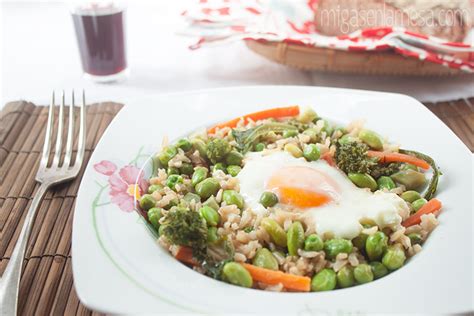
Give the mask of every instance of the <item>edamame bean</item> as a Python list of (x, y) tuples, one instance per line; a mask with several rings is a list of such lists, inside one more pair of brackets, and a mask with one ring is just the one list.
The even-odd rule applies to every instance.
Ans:
[(261, 222), (262, 227), (263, 227), (270, 236), (273, 242), (277, 245), (281, 247), (286, 247), (287, 245), (287, 237), (285, 232), (281, 226), (274, 220), (269, 218), (264, 218)]
[(233, 150), (225, 157), (225, 161), (227, 164), (228, 165), (235, 165), (240, 166), (242, 163), (243, 159), (243, 155), (239, 152), (235, 150)]
[(177, 147), (181, 149), (185, 152), (191, 150), (192, 146), (191, 142), (187, 139), (180, 139), (176, 144)]
[(414, 211), (415, 212), (417, 212), (421, 207), (427, 203), (427, 200), (423, 198), (421, 198), (416, 200), (411, 204)]
[(234, 190), (224, 190), (223, 195), (223, 201), (228, 205), (236, 205), (239, 209), (243, 209), (244, 205), (244, 201), (243, 197), (239, 193)]
[(180, 174), (179, 169), (175, 167), (168, 167), (167, 172), (168, 175), (176, 175)]
[(406, 191), (401, 194), (400, 197), (404, 200), (410, 203), (414, 202), (416, 200), (420, 199), (421, 197), (420, 193), (416, 191), (410, 190), (411, 191)]
[(331, 269), (327, 268), (326, 268), (317, 273), (312, 279), (311, 284), (311, 291), (315, 292), (320, 291), (326, 291), (333, 290), (336, 286), (337, 280), (335, 271)]
[(374, 261), (370, 263), (370, 266), (375, 279), (378, 279), (388, 274), (388, 270), (382, 263), (377, 261)]
[(367, 283), (373, 281), (374, 277), (371, 267), (367, 264), (361, 263), (363, 264), (360, 264), (354, 268), (354, 277), (357, 282), (357, 283), (362, 284)]
[(234, 262), (229, 262), (224, 265), (222, 272), (222, 279), (227, 282), (238, 286), (250, 288), (253, 284), (252, 278), (250, 274), (241, 264)]
[(207, 149), (206, 143), (202, 140), (197, 138), (195, 138), (191, 140), (191, 144), (192, 144), (195, 150), (197, 150), (202, 158), (206, 159), (207, 157), (206, 149)]
[(385, 189), (390, 190), (394, 189), (396, 186), (394, 182), (390, 177), (386, 176), (381, 176), (381, 177), (377, 179), (377, 183), (379, 191), (380, 190)]
[(158, 158), (160, 162), (163, 166), (167, 166), (169, 161), (177, 154), (177, 150), (176, 147), (169, 145), (171, 146), (164, 147), (162, 151), (158, 156)]
[(296, 256), (298, 253), (298, 249), (304, 248), (303, 247), (305, 238), (304, 237), (304, 229), (301, 223), (297, 221), (294, 221), (290, 226), (287, 232), (287, 243), (288, 251), (291, 256)]
[(182, 174), (188, 175), (188, 176), (193, 174), (194, 170), (194, 168), (192, 164), (188, 163), (183, 163), (181, 167), (179, 168), (179, 172)]
[(278, 197), (272, 192), (266, 191), (264, 192), (263, 192), (260, 198), (260, 203), (265, 207), (272, 207), (278, 203)]
[(288, 138), (293, 137), (298, 135), (298, 131), (294, 130), (285, 130), (283, 133), (283, 138)]
[(317, 142), (319, 138), (319, 134), (317, 130), (313, 128), (309, 128), (304, 131), (303, 130), (303, 134), (309, 136), (310, 138), (310, 142), (313, 143)]
[(301, 150), (297, 145), (291, 143), (284, 145), (284, 150), (290, 153), (293, 157), (298, 158), (302, 157), (303, 156), (303, 152)]
[(265, 144), (263, 143), (258, 143), (254, 146), (254, 150), (257, 152), (263, 151), (265, 148)]
[(348, 266), (343, 266), (337, 273), (337, 281), (338, 285), (342, 288), (345, 288), (353, 286), (355, 282), (353, 270), (352, 268)]
[(297, 119), (300, 122), (306, 124), (311, 122), (317, 118), (318, 116), (316, 112), (311, 108), (306, 108), (305, 110), (301, 112)]
[(175, 190), (176, 190), (176, 185), (178, 184), (182, 184), (183, 182), (183, 178), (179, 175), (173, 174), (167, 177), (166, 184), (170, 189)]
[(156, 201), (153, 197), (153, 196), (149, 194), (146, 194), (142, 196), (139, 203), (142, 210), (148, 211), (151, 208), (155, 207), (156, 203)]
[(403, 249), (401, 247), (397, 246), (390, 246), (387, 250), (382, 259), (382, 263), (390, 270), (395, 270), (403, 266), (404, 263), (406, 259), (405, 253)]
[(203, 167), (197, 167), (194, 171), (191, 180), (192, 185), (195, 186), (200, 182), (207, 178), (208, 172), (207, 168)]
[(368, 235), (363, 233), (360, 233), (359, 236), (355, 237), (352, 241), (353, 246), (355, 246), (360, 252), (364, 254), (365, 253), (365, 249), (366, 241), (368, 237)]
[(148, 188), (148, 193), (151, 194), (156, 191), (159, 191), (163, 189), (163, 185), (159, 184), (153, 184), (155, 185), (150, 185)]
[(364, 129), (359, 132), (358, 137), (360, 140), (368, 145), (372, 148), (376, 150), (382, 150), (383, 148), (383, 142), (380, 136), (376, 133), (370, 130)]
[(227, 167), (227, 173), (232, 176), (234, 177), (238, 175), (241, 170), (241, 167), (237, 165), (231, 165)]
[(359, 139), (349, 134), (344, 134), (346, 135), (341, 136), (338, 141), (341, 144), (347, 144), (353, 142), (355, 142)]
[(330, 259), (334, 259), (339, 253), (346, 253), (348, 254), (352, 252), (353, 246), (351, 242), (351, 241), (345, 239), (339, 238), (335, 238), (333, 239), (327, 240), (324, 244), (324, 251), (326, 252), (326, 256)]
[(272, 270), (278, 270), (278, 263), (276, 259), (270, 251), (269, 249), (265, 248), (260, 248), (256, 253), (254, 258), (253, 259), (252, 264), (256, 266)]
[(218, 191), (220, 187), (219, 181), (217, 179), (213, 178), (207, 178), (197, 184), (195, 188), (196, 192), (202, 199), (206, 199), (213, 195), (215, 195)]
[(194, 201), (196, 203), (200, 202), (201, 200), (200, 196), (194, 193), (190, 192), (187, 192), (183, 198), (186, 202), (191, 203), (189, 202)]
[(199, 211), (200, 215), (204, 218), (208, 226), (217, 226), (219, 222), (220, 218), (218, 212), (209, 206), (202, 206)]
[(219, 238), (217, 232), (217, 227), (213, 226), (209, 227), (208, 226), (207, 235), (207, 242), (210, 244), (212, 244), (219, 240)]
[(226, 166), (222, 163), (216, 163), (213, 167), (213, 172), (215, 172), (219, 170), (224, 171), (222, 172), (226, 173)]
[(203, 204), (203, 206), (208, 206), (212, 208), (217, 211), (219, 209), (219, 205), (216, 200), (214, 196), (210, 196)]
[(366, 241), (366, 253), (371, 261), (378, 260), (380, 260), (388, 245), (388, 238), (383, 232), (379, 231), (369, 236), (368, 237)]
[(147, 215), (149, 221), (155, 229), (159, 229), (160, 224), (159, 221), (162, 216), (162, 209), (157, 207), (153, 207), (148, 210)]
[(422, 236), (420, 234), (416, 233), (411, 233), (407, 235), (410, 239), (411, 243), (411, 245), (420, 244), (423, 240)]
[(315, 234), (310, 234), (306, 239), (304, 243), (304, 250), (307, 251), (321, 251), (324, 247), (324, 243), (322, 239), (319, 235)]
[(320, 149), (314, 144), (310, 144), (306, 145), (303, 152), (303, 156), (309, 161), (315, 161), (319, 159), (320, 157)]
[(402, 184), (409, 190), (417, 189), (421, 187), (426, 184), (426, 179), (424, 173), (423, 173), (409, 169), (405, 170), (401, 170), (390, 176), (396, 182)]
[(373, 177), (368, 174), (356, 173), (349, 173), (348, 176), (351, 181), (357, 186), (361, 188), (368, 188), (372, 191), (374, 191), (378, 188), (377, 183), (373, 178)]

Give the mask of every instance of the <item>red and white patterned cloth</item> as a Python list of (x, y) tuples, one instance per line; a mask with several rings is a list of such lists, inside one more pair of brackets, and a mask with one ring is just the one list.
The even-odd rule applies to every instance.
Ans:
[(261, 40), (273, 42), (285, 42), (311, 46), (353, 51), (381, 51), (392, 50), (401, 55), (431, 62), (472, 73), (474, 72), (474, 46), (466, 43), (452, 43), (438, 38), (410, 32), (402, 28), (387, 27), (361, 30), (344, 36), (327, 36), (320, 34), (315, 30), (313, 6), (316, 0), (198, 0), (197, 5), (184, 11), (182, 15), (188, 23), (185, 34), (199, 37), (198, 41), (189, 47), (192, 49), (239, 40)]

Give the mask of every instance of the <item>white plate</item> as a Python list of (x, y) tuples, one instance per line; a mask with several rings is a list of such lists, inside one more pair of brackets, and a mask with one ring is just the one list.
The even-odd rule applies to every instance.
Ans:
[[(415, 99), (402, 95), (330, 88), (277, 86), (262, 86), (210, 90), (143, 98), (126, 105), (109, 127), (94, 152), (81, 184), (77, 200), (73, 230), (73, 270), (76, 290), (81, 301), (89, 308), (109, 313), (222, 313), (267, 312), (304, 315), (322, 312), (333, 314), (384, 312), (415, 313), (450, 313), (472, 310), (472, 188), (472, 168), (470, 152), (451, 130)], [(116, 187), (121, 181), (119, 169), (124, 180), (134, 183), (134, 166), (140, 167), (149, 155), (157, 151), (164, 135), (172, 139), (198, 127), (265, 108), (295, 104), (312, 106), (323, 117), (346, 123), (356, 119), (365, 118), (368, 126), (408, 149), (415, 149), (430, 155), (437, 161), (443, 173), (437, 197), (444, 202), (444, 209), (439, 218), (441, 223), (427, 241), (422, 252), (416, 256), (403, 268), (377, 281), (347, 289), (321, 293), (277, 293), (241, 288), (217, 281), (195, 272), (175, 260), (155, 242), (136, 213), (124, 211), (110, 201), (110, 182)], [(124, 198), (125, 207), (133, 200), (120, 190), (126, 190), (127, 184), (112, 194)]]

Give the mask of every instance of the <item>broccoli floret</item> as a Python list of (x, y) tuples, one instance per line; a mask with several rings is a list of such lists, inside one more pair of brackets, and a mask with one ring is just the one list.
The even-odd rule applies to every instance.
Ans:
[(192, 247), (193, 251), (193, 255), (196, 259), (201, 260), (205, 257), (207, 244), (207, 229), (205, 221), (198, 213), (182, 207), (173, 207), (165, 217), (162, 223), (162, 232), (169, 242), (176, 245)]
[(231, 152), (232, 148), (230, 144), (225, 140), (223, 139), (212, 139), (207, 145), (206, 154), (210, 161), (214, 164), (223, 160), (226, 155)]

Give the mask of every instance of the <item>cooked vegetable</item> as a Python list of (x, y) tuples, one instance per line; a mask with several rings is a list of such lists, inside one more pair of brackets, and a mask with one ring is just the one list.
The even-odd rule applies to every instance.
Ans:
[[(408, 154), (401, 153), (402, 151), (400, 149), (400, 153), (394, 152), (369, 151), (368, 152), (368, 157), (374, 157), (378, 158), (380, 162), (386, 163), (393, 162), (399, 162), (412, 164), (426, 170), (430, 169), (430, 164), (424, 160)], [(412, 151), (403, 151), (407, 153)]]
[(236, 165), (231, 165), (226, 168), (228, 174), (234, 177), (238, 175), (240, 172), (242, 168), (240, 166)]
[(266, 217), (267, 218), (262, 219), (261, 224), (266, 231), (268, 233), (275, 244), (282, 247), (286, 247), (287, 245), (287, 237), (285, 232), (281, 226), (274, 220), (270, 218)]
[(413, 202), (412, 203), (412, 207), (415, 212), (417, 212), (421, 207), (427, 203), (427, 200), (423, 198), (419, 198), (421, 199), (418, 199)]
[(191, 144), (192, 144), (194, 149), (198, 151), (201, 157), (205, 159), (207, 158), (206, 149), (206, 143), (202, 140), (198, 138), (194, 138), (191, 140)]
[(412, 245), (419, 244), (423, 241), (423, 239), (421, 235), (417, 233), (410, 233), (408, 236), (410, 239)]
[(163, 185), (159, 184), (153, 184), (155, 185), (150, 185), (148, 188), (148, 193), (151, 194), (156, 191), (162, 190), (163, 189)]
[(252, 261), (252, 264), (256, 266), (272, 270), (278, 270), (278, 263), (276, 259), (270, 251), (266, 248), (261, 248), (256, 252), (255, 256)]
[(314, 234), (310, 234), (306, 239), (304, 243), (304, 250), (307, 251), (320, 251), (323, 249), (324, 245), (324, 243), (322, 239), (319, 235)]
[(184, 263), (194, 266), (198, 265), (199, 263), (193, 256), (193, 252), (192, 248), (184, 246), (179, 246), (175, 256), (176, 259)]
[(343, 266), (337, 273), (337, 281), (338, 285), (342, 288), (346, 288), (354, 285), (355, 283), (353, 268), (349, 266)]
[(305, 108), (303, 112), (301, 112), (297, 119), (300, 122), (305, 124), (309, 123), (314, 120), (318, 117), (317, 113), (311, 108), (307, 107), (309, 108)]
[(264, 283), (270, 285), (275, 285), (280, 283), (287, 289), (304, 292), (309, 292), (311, 284), (311, 279), (308, 277), (284, 273), (285, 272), (271, 270), (259, 267), (246, 263), (242, 263), (242, 265), (250, 274), (253, 280)]
[(363, 263), (358, 265), (354, 268), (354, 277), (357, 282), (357, 283), (361, 284), (366, 283), (373, 281), (374, 277), (371, 267), (367, 264)]
[(192, 201), (195, 201), (193, 202), (197, 203), (201, 201), (200, 196), (194, 193), (190, 192), (187, 192), (183, 198), (183, 200), (189, 203)]
[(335, 271), (332, 269), (327, 268), (320, 271), (315, 275), (311, 281), (311, 291), (315, 292), (320, 291), (326, 291), (333, 290), (336, 286), (337, 280)]
[(170, 189), (175, 190), (176, 190), (176, 186), (177, 184), (181, 184), (183, 183), (183, 179), (180, 175), (174, 174), (173, 174), (167, 177), (166, 184)]
[(196, 186), (197, 184), (207, 178), (208, 172), (207, 168), (203, 167), (197, 167), (194, 171), (193, 176), (192, 174), (191, 182), (193, 186)]
[(225, 157), (225, 161), (227, 165), (236, 165), (240, 166), (242, 163), (243, 159), (243, 155), (239, 152), (235, 150), (233, 150)]
[(234, 190), (224, 190), (222, 198), (224, 202), (228, 205), (236, 205), (239, 209), (243, 209), (244, 205), (244, 199), (241, 194), (237, 192)]
[(298, 134), (298, 130), (285, 130), (282, 135), (284, 138), (288, 138), (297, 136)]
[(420, 199), (421, 197), (420, 193), (416, 191), (412, 190), (408, 190), (410, 191), (406, 191), (401, 194), (400, 197), (404, 200), (410, 203), (414, 202), (416, 200)]
[(254, 147), (254, 150), (257, 152), (263, 151), (265, 148), (265, 144), (261, 143), (257, 143)]
[(249, 151), (252, 147), (256, 141), (258, 141), (262, 137), (268, 134), (269, 132), (280, 133), (284, 132), (286, 130), (297, 130), (297, 128), (288, 124), (280, 123), (268, 123), (243, 131), (232, 130), (232, 134), (235, 139), (238, 148), (240, 152), (245, 153)]
[(167, 166), (169, 161), (177, 154), (177, 150), (175, 146), (166, 146), (158, 156), (158, 158), (161, 164), (166, 167)]
[(404, 221), (402, 223), (403, 226), (407, 227), (418, 224), (421, 222), (421, 216), (427, 214), (434, 213), (440, 210), (442, 206), (442, 203), (438, 200), (434, 198), (433, 198), (424, 205), (414, 214), (408, 218)]
[(231, 152), (232, 148), (228, 142), (226, 140), (217, 138), (212, 140), (207, 144), (206, 153), (207, 156), (210, 161), (215, 164), (222, 161), (226, 156), (228, 154)]
[(177, 147), (181, 149), (185, 152), (191, 150), (192, 146), (191, 142), (187, 139), (180, 139), (176, 144)]
[(153, 197), (153, 196), (149, 194), (145, 194), (140, 198), (140, 202), (139, 202), (141, 209), (145, 210), (146, 211), (153, 207), (155, 207), (156, 203), (156, 201)]
[(296, 256), (298, 253), (298, 249), (304, 248), (303, 247), (305, 238), (304, 237), (304, 231), (303, 227), (301, 223), (297, 221), (294, 221), (288, 229), (287, 234), (287, 243), (288, 253), (292, 256)]
[(391, 176), (392, 179), (396, 182), (404, 185), (408, 190), (416, 189), (420, 188), (426, 184), (426, 179), (424, 174), (420, 172), (409, 169), (405, 169), (407, 170), (401, 170)]
[(349, 254), (352, 250), (353, 246), (351, 242), (351, 241), (345, 239), (339, 238), (336, 238), (328, 240), (324, 243), (324, 250), (326, 254), (329, 259), (333, 259), (340, 253), (345, 253)]
[(222, 272), (222, 279), (227, 282), (238, 286), (250, 288), (253, 284), (252, 277), (248, 270), (244, 267), (238, 263), (234, 262), (229, 262), (224, 265)]
[(303, 156), (303, 152), (302, 151), (296, 144), (291, 143), (284, 145), (284, 150), (291, 154), (293, 157), (298, 158), (302, 157)]
[(217, 226), (218, 222), (219, 224), (220, 217), (217, 211), (212, 208), (208, 206), (204, 206), (199, 209), (199, 212), (202, 217), (203, 217), (208, 225), (209, 226)]
[(390, 190), (394, 189), (396, 186), (394, 182), (390, 177), (386, 176), (381, 176), (381, 177), (377, 179), (377, 181), (378, 189), (381, 190), (383, 189)]
[(373, 191), (374, 191), (378, 188), (377, 183), (369, 174), (353, 173), (349, 173), (348, 176), (351, 181), (357, 186), (361, 188), (368, 188)]
[(208, 226), (207, 239), (208, 244), (212, 244), (219, 240), (219, 237), (217, 233), (217, 227), (213, 226), (209, 227)]
[(368, 145), (372, 148), (376, 150), (380, 150), (383, 149), (383, 142), (381, 137), (376, 133), (370, 130), (364, 129), (359, 132), (358, 137), (359, 139)]
[(395, 246), (390, 246), (386, 252), (383, 257), (382, 262), (389, 270), (395, 270), (403, 266), (404, 263), (406, 259), (405, 253), (401, 247), (394, 245)]
[(369, 258), (371, 261), (380, 260), (388, 245), (388, 238), (383, 232), (379, 231), (369, 236), (368, 237), (366, 241), (366, 253)]
[(266, 191), (267, 192), (263, 192), (260, 198), (260, 203), (265, 207), (272, 207), (278, 203), (278, 199), (277, 195), (272, 192)]
[(389, 271), (388, 270), (382, 263), (377, 261), (374, 261), (370, 263), (370, 266), (375, 279), (378, 279), (388, 274)]
[(320, 157), (320, 151), (318, 147), (314, 144), (309, 144), (307, 145), (306, 145), (303, 152), (303, 156), (309, 161), (315, 161), (319, 159)]
[(147, 215), (149, 221), (153, 226), (154, 228), (158, 230), (160, 225), (159, 222), (159, 221), (162, 216), (162, 209), (157, 207), (153, 207), (148, 210)]
[(217, 179), (213, 178), (207, 178), (197, 184), (195, 188), (197, 193), (202, 199), (206, 199), (213, 195), (215, 195), (218, 191), (220, 187), (219, 181)]

